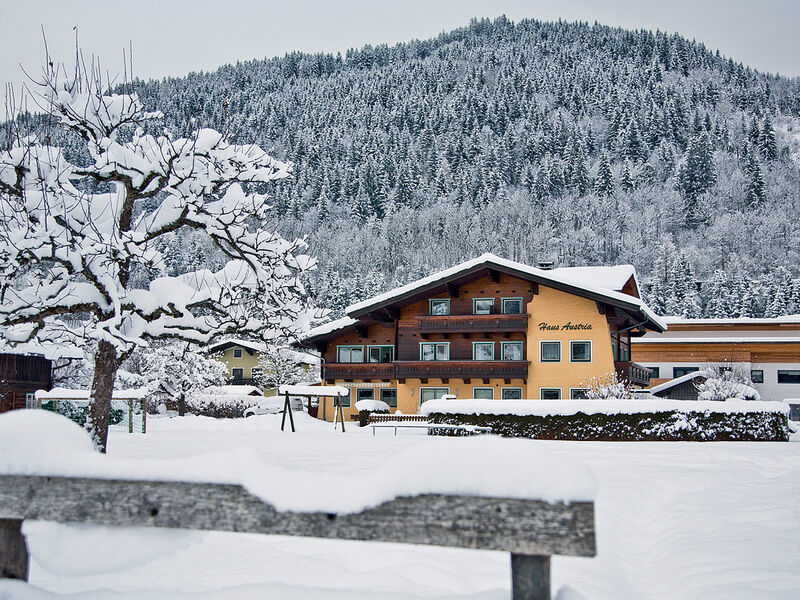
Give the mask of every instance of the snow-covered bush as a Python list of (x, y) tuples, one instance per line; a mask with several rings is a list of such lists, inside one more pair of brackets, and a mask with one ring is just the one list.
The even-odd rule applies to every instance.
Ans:
[(354, 403), (359, 415), (359, 422), (361, 427), (366, 426), (369, 422), (369, 415), (373, 413), (380, 414), (388, 414), (391, 410), (390, 406), (385, 402), (380, 400), (361, 400)]
[(632, 399), (632, 390), (629, 382), (620, 379), (615, 371), (607, 373), (604, 377), (593, 377), (587, 380), (584, 385), (586, 389), (586, 398), (594, 400), (611, 399)]
[(242, 418), (246, 409), (258, 404), (264, 397), (260, 396), (230, 393), (230, 391), (220, 387), (210, 387), (200, 392), (188, 395), (186, 401), (186, 410), (191, 414), (216, 418)]
[[(261, 370), (259, 375), (254, 376), (254, 384), (263, 388), (277, 388), (283, 385), (292, 385), (307, 380), (308, 372), (302, 363), (298, 360), (297, 351), (273, 345), (267, 345), (265, 350), (259, 353), (259, 357), (257, 365)], [(315, 373), (314, 377), (319, 376)]]
[(754, 387), (750, 375), (749, 365), (745, 363), (731, 363), (723, 365), (706, 365), (701, 372), (705, 379), (701, 382), (696, 384), (699, 400), (720, 401), (731, 399), (756, 401), (760, 400), (760, 395)]

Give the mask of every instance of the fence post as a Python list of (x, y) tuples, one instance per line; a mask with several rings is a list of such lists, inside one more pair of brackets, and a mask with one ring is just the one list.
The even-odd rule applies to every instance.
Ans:
[(26, 542), (21, 530), (23, 521), (19, 519), (0, 519), (0, 579), (15, 579), (27, 581), (28, 577), (29, 560)]
[(550, 556), (542, 555), (527, 555), (511, 553), (512, 591), (512, 600), (550, 600)]
[(133, 399), (129, 399), (128, 402), (129, 406), (128, 415), (129, 434), (133, 434)]
[(146, 398), (142, 398), (142, 433), (145, 434), (146, 432), (146, 417), (147, 413), (146, 406)]

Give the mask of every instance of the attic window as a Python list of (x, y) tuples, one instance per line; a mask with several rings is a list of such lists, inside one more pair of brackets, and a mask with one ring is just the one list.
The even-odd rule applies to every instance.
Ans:
[(236, 358), (242, 358), (243, 354), (243, 352), (242, 348), (234, 348), (233, 351), (233, 357)]

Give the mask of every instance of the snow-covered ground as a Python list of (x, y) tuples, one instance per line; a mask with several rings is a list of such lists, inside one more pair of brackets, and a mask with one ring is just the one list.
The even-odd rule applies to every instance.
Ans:
[[(555, 455), (587, 463), (598, 481), (596, 501), (598, 556), (593, 559), (561, 557), (553, 558), (553, 580), (558, 599), (787, 599), (800, 598), (800, 445), (796, 443), (624, 443), (531, 441)], [(0, 599), (52, 598), (51, 591), (83, 598), (327, 598), (413, 598), (506, 599), (509, 594), (509, 557), (503, 553), (401, 545), (224, 533), (127, 530), (110, 537), (105, 529), (32, 523), (26, 527), (32, 558), (30, 587), (13, 581), (0, 583)], [(109, 451), (112, 456), (143, 458), (185, 457), (249, 444), (271, 465), (329, 473), (366, 474), (402, 451), (424, 444), (432, 451), (458, 441), (453, 438), (431, 439), (407, 430), (394, 438), (390, 430), (379, 430), (375, 436), (352, 425), (345, 434), (332, 431), (332, 426), (298, 414), (298, 433), (279, 432), (279, 415), (267, 415), (237, 421), (194, 418), (150, 420), (147, 435), (112, 434)]]

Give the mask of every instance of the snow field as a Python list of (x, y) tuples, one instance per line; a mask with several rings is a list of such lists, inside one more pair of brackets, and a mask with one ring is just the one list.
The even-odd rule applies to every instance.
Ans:
[[(594, 558), (553, 558), (553, 587), (556, 600), (793, 599), (800, 595), (800, 572), (795, 564), (800, 550), (800, 443), (641, 443), (520, 441), (558, 456), (587, 464), (598, 481), (596, 504), (598, 556)], [(385, 544), (210, 532), (183, 532), (179, 538), (167, 541), (162, 530), (136, 530), (98, 542), (108, 530), (100, 528), (89, 549), (50, 523), (26, 525), (32, 554), (31, 586), (10, 582), (0, 583), (0, 597), (5, 600), (53, 598), (47, 591), (93, 599), (194, 598), (333, 598), (443, 598), (479, 600), (508, 599), (510, 582), (508, 556), (503, 553)], [(279, 432), (279, 415), (216, 421), (204, 418), (154, 419), (147, 435), (112, 434), (109, 449), (111, 456), (135, 459), (187, 458), (211, 450), (226, 451), (246, 444), (273, 466), (328, 474), (367, 475), (406, 449), (418, 447), (433, 455), (459, 440), (402, 433), (396, 437), (351, 426), (344, 435), (304, 414), (298, 416), (298, 433)], [(107, 564), (99, 574), (86, 566), (106, 554), (125, 554), (134, 536), (139, 536), (153, 560), (143, 565), (140, 556), (129, 556), (129, 567)], [(70, 553), (67, 569), (52, 565)], [(64, 539), (60, 552), (54, 539)]]

